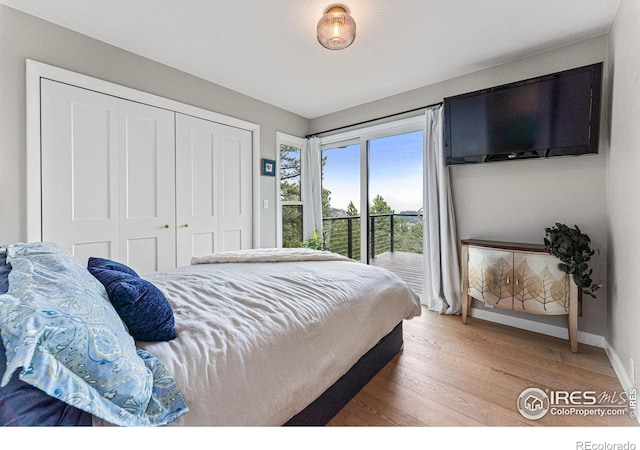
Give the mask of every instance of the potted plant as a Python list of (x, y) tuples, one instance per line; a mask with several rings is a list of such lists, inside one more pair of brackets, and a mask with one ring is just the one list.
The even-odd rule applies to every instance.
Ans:
[(304, 247), (316, 250), (324, 250), (324, 240), (320, 238), (317, 232), (317, 230), (314, 230), (313, 237), (303, 242), (303, 247)]
[(596, 297), (595, 293), (601, 286), (593, 281), (591, 277), (593, 270), (589, 268), (588, 262), (595, 253), (591, 246), (591, 242), (589, 236), (581, 231), (576, 224), (573, 229), (564, 224), (556, 223), (554, 227), (545, 228), (546, 236), (544, 239), (545, 246), (550, 250), (551, 254), (555, 256), (562, 261), (559, 265), (559, 269), (572, 276), (577, 286), (585, 293), (594, 298)]

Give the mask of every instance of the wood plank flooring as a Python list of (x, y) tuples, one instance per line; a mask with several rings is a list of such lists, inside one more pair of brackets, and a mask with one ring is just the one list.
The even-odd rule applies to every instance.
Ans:
[(597, 392), (622, 393), (622, 388), (603, 349), (579, 344), (579, 354), (571, 353), (568, 341), (477, 319), (470, 316), (468, 325), (463, 325), (460, 316), (439, 315), (423, 308), (422, 316), (404, 322), (404, 349), (353, 398), (330, 422), (329, 426), (463, 426), (468, 427), (501, 426), (623, 427), (639, 425), (627, 412), (624, 416), (568, 415), (553, 415), (549, 413), (539, 420), (528, 420), (519, 413), (516, 406), (517, 398), (524, 389), (534, 387), (556, 391), (592, 390)]

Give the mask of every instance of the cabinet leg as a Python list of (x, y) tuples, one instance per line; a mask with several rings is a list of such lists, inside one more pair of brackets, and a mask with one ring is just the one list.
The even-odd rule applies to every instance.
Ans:
[(569, 337), (571, 348), (572, 353), (578, 353), (577, 327), (577, 314), (573, 315), (570, 313), (568, 318), (569, 324), (568, 323), (569, 333)]
[(463, 292), (462, 297), (462, 318), (463, 324), (467, 324), (467, 320), (469, 304), (470, 299), (468, 294)]
[(571, 318), (569, 318), (569, 340), (571, 343), (571, 351), (574, 353), (578, 353), (578, 323), (577, 319), (576, 321), (572, 323)]
[(461, 283), (462, 305), (462, 318), (463, 324), (467, 325), (467, 319), (470, 300), (469, 294), (468, 283), (468, 272), (469, 250), (468, 246), (463, 245), (461, 251)]
[(570, 339), (571, 351), (574, 353), (578, 353), (578, 341), (577, 337), (578, 319), (578, 299), (577, 286), (571, 282), (573, 291), (570, 295), (569, 306), (568, 323), (569, 341)]

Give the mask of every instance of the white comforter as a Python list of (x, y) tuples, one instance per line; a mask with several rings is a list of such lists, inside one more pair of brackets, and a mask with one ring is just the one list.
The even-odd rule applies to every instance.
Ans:
[[(178, 337), (171, 342), (149, 343), (138, 342), (138, 346), (152, 353), (162, 361), (178, 382), (190, 411), (173, 424), (186, 426), (258, 426), (281, 425), (303, 409), (336, 381), (365, 353), (402, 320), (421, 314), (418, 296), (395, 275), (382, 269), (357, 263), (327, 252), (258, 250), (237, 252), (193, 259), (194, 265), (144, 276), (165, 292), (174, 310)], [(254, 259), (273, 262), (248, 262)], [(216, 264), (225, 261), (234, 263)]]

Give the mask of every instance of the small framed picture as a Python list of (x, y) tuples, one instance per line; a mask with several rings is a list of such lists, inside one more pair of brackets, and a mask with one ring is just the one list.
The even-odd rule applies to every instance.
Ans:
[(276, 162), (273, 160), (266, 159), (262, 159), (262, 174), (266, 176), (275, 176), (275, 166)]

